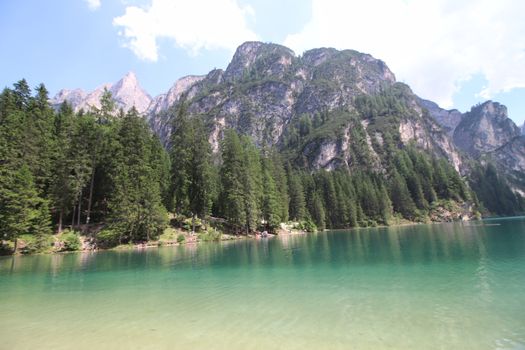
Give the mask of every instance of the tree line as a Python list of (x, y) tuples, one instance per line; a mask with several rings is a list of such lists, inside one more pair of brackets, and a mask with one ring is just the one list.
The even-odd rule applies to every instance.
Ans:
[[(196, 220), (207, 222), (211, 217), (223, 219), (225, 230), (239, 234), (250, 233), (259, 230), (276, 231), (282, 222), (293, 221), (306, 230), (376, 225), (388, 225), (393, 217), (415, 221), (424, 221), (433, 207), (445, 201), (476, 201), (476, 196), (447, 161), (421, 152), (414, 147), (391, 147), (386, 150), (387, 166), (382, 171), (367, 167), (355, 169), (342, 168), (334, 171), (314, 170), (299, 166), (274, 148), (256, 146), (250, 137), (233, 130), (224, 130), (219, 153), (213, 155), (208, 138), (210, 130), (201, 117), (188, 114), (184, 103), (171, 109), (172, 131), (168, 151), (134, 108), (125, 113), (116, 109), (110, 91), (105, 91), (101, 99), (101, 107), (75, 113), (66, 101), (55, 111), (48, 102), (48, 92), (42, 83), (33, 93), (24, 79), (0, 93), (0, 236), (3, 241), (13, 241), (26, 234), (42, 237), (68, 229), (81, 230), (98, 225), (105, 228), (98, 235), (102, 246), (156, 239), (169, 224), (169, 212), (177, 218), (192, 218), (194, 230)], [(483, 188), (484, 173), (478, 170), (479, 184)], [(306, 120), (301, 121), (304, 130), (312, 128)], [(490, 184), (501, 187), (500, 183), (493, 179)], [(489, 168), (488, 178), (494, 178)], [(506, 199), (512, 196), (505, 191)]]

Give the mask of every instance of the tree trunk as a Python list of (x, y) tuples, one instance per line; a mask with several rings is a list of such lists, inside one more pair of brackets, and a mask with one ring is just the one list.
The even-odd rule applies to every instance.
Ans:
[(192, 233), (194, 236), (195, 232), (195, 214), (192, 213)]
[(71, 230), (75, 229), (74, 228), (75, 220), (76, 206), (74, 203), (73, 207), (72, 216), (71, 226)]
[(94, 155), (93, 160), (93, 165), (90, 183), (89, 197), (88, 202), (87, 215), (86, 220), (86, 224), (89, 224), (90, 220), (90, 216), (92, 203), (93, 192), (94, 186), (95, 166), (96, 157)]
[(59, 214), (58, 229), (58, 233), (61, 233), (62, 231), (63, 214), (63, 210), (61, 207)]
[(14, 247), (14, 251), (13, 255), (16, 255), (18, 246), (18, 237), (15, 237)]
[(81, 220), (81, 211), (82, 195), (82, 189), (80, 192), (78, 207), (78, 215), (77, 224), (80, 228)]

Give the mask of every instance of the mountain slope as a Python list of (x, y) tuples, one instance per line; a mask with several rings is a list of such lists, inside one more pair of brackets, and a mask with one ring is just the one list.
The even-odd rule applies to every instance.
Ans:
[[(508, 117), (504, 106), (489, 101), (463, 114), (456, 110), (444, 110), (435, 103), (416, 96), (408, 86), (396, 82), (394, 75), (384, 62), (366, 54), (351, 50), (340, 51), (332, 48), (312, 49), (299, 56), (285, 46), (256, 42), (247, 42), (239, 46), (226, 70), (216, 69), (204, 76), (189, 76), (179, 79), (169, 91), (152, 99), (141, 88), (132, 72), (114, 85), (106, 84), (116, 99), (117, 105), (126, 111), (134, 105), (144, 115), (154, 132), (158, 134), (165, 145), (169, 143), (172, 120), (181, 103), (185, 103), (189, 114), (203, 119), (207, 127), (213, 151), (217, 153), (225, 130), (232, 128), (243, 134), (250, 136), (259, 147), (276, 146), (293, 164), (311, 169), (364, 168), (385, 171), (385, 137), (396, 147), (414, 146), (434, 156), (445, 158), (463, 175), (469, 175), (472, 161), (491, 161), (512, 178), (516, 188), (525, 191), (525, 181), (520, 180), (525, 172), (525, 147), (518, 128)], [(97, 105), (103, 90), (103, 86), (88, 94), (80, 90), (63, 90), (52, 100), (55, 105), (64, 100), (70, 101), (77, 110)]]
[[(379, 157), (382, 134), (381, 124), (393, 124), (393, 136), (401, 143), (406, 145), (413, 142), (420, 148), (437, 155), (446, 157), (460, 171), (463, 161), (450, 137), (437, 122), (432, 119), (418, 97), (405, 85), (396, 83), (394, 75), (383, 62), (369, 55), (350, 50), (339, 51), (331, 48), (312, 49), (297, 57), (290, 49), (279, 45), (248, 41), (239, 47), (225, 71), (215, 70), (180, 89), (185, 95), (188, 113), (204, 118), (209, 128), (211, 145), (214, 151), (218, 151), (219, 143), (225, 129), (231, 128), (251, 136), (259, 146), (276, 146), (289, 154), (300, 151), (296, 158), (302, 158), (301, 165), (314, 169), (334, 169), (340, 166), (351, 166), (356, 164), (349, 152), (354, 141), (349, 132), (354, 128), (363, 129), (361, 134), (367, 145), (367, 152), (373, 155), (375, 167), (381, 168)], [(402, 107), (397, 115), (384, 115), (380, 121), (356, 108), (356, 100), (363, 96), (376, 96), (386, 91), (395, 94), (384, 98), (394, 100), (391, 107)], [(152, 127), (166, 143), (169, 138), (171, 119), (175, 112), (151, 108), (148, 117)], [(327, 133), (315, 137), (302, 134), (300, 142), (291, 143), (299, 123), (310, 124), (309, 128), (314, 129), (323, 125), (324, 130), (337, 127), (341, 135)], [(181, 102), (174, 99), (174, 108)]]

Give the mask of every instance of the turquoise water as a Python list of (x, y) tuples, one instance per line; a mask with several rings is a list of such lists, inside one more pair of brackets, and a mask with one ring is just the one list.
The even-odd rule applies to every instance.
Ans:
[(31, 256), (0, 259), (0, 349), (386, 349), (525, 349), (525, 218), (511, 218), (463, 224), (424, 225), (390, 228), (335, 231), (303, 236), (290, 236), (259, 240), (252, 240), (130, 251)]

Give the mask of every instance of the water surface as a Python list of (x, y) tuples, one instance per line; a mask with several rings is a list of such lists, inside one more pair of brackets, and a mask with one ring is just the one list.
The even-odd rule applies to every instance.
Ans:
[(512, 218), (462, 224), (421, 225), (404, 227), (325, 232), (317, 234), (188, 246), (130, 251), (31, 256), (0, 259), (0, 349), (350, 349), (525, 349), (525, 218)]

